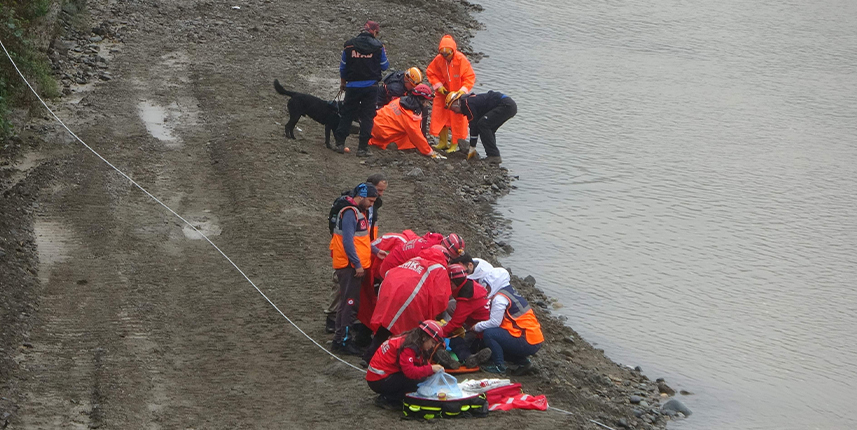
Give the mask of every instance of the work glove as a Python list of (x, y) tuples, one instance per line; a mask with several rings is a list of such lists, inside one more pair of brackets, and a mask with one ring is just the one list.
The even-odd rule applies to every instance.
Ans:
[(466, 333), (465, 329), (463, 327), (459, 327), (453, 331), (449, 337), (449, 338), (460, 337), (464, 337)]
[(435, 151), (431, 151), (433, 152), (428, 155), (430, 155), (432, 159), (437, 159), (444, 160), (448, 158)]
[(442, 86), (437, 89), (437, 93), (438, 93), (445, 96), (449, 93), (449, 90), (447, 89), (443, 86)]

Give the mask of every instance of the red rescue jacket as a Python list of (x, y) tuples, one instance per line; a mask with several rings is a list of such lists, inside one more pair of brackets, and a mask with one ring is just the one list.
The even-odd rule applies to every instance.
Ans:
[(430, 376), (433, 372), (431, 365), (425, 361), (419, 353), (413, 348), (401, 348), (406, 338), (403, 336), (398, 336), (389, 339), (382, 344), (372, 357), (368, 366), (366, 376), (366, 381), (377, 381), (388, 377), (396, 373), (402, 372), (408, 378), (414, 380), (419, 380)]
[(419, 255), (425, 249), (429, 248), (434, 245), (440, 244), (444, 237), (442, 234), (429, 232), (422, 237), (411, 240), (405, 244), (400, 248), (393, 251), (382, 261), (379, 271), (379, 277), (384, 278), (387, 271), (398, 266)]
[[(360, 299), (360, 305), (358, 309), (358, 319), (362, 322), (371, 320), (377, 298), (374, 287), (375, 281), (380, 271), (381, 261), (373, 254), (372, 259), (371, 276), (364, 276), (361, 286)], [(406, 230), (401, 233), (386, 233), (371, 243), (380, 250), (390, 252), (400, 247), (410, 240), (420, 237), (410, 230)]]
[(410, 260), (400, 266), (389, 270), (380, 287), (377, 303), (369, 325), (374, 332), (380, 327), (384, 327), (394, 335), (402, 333), (418, 326), (421, 321), (434, 318), (446, 310), (451, 290), (446, 258), (441, 250), (431, 248), (422, 252), (419, 257)]
[(472, 327), (476, 323), (490, 319), (490, 312), (488, 294), (486, 288), (472, 280), (468, 280), (455, 297), (456, 305), (455, 310), (450, 321), (443, 328), (443, 337), (449, 337), (453, 331), (465, 324)]

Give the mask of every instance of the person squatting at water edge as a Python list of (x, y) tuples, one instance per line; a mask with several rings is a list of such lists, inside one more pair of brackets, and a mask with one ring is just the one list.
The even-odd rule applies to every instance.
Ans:
[(396, 143), (397, 149), (403, 150), (416, 148), (421, 154), (436, 158), (444, 158), (430, 147), (422, 132), (421, 127), (428, 103), (432, 96), (431, 88), (424, 84), (420, 84), (415, 87), (410, 94), (397, 99), (378, 110), (374, 120), (372, 135), (369, 144), (385, 150), (390, 143)]
[(368, 149), (368, 143), (371, 136), (378, 94), (377, 82), (381, 80), (381, 72), (388, 69), (389, 65), (384, 45), (377, 38), (380, 32), (380, 25), (373, 21), (367, 21), (359, 35), (345, 42), (340, 64), (340, 91), (344, 91), (344, 96), (340, 122), (334, 134), (336, 146), (332, 149), (339, 153), (345, 153), (345, 142), (355, 115), (359, 117), (360, 125), (357, 154), (358, 158), (372, 156)]
[[(436, 94), (433, 102), (431, 119), (429, 131), (433, 136), (439, 136), (439, 142), (434, 148), (440, 150), (447, 149), (447, 153), (457, 152), (459, 142), (467, 137), (467, 120), (464, 115), (445, 109), (445, 102), (447, 94), (459, 91), (463, 93), (469, 93), (475, 84), (476, 77), (472, 67), (465, 55), (457, 50), (457, 45), (451, 35), (444, 35), (439, 43), (438, 54), (431, 62), (426, 70), (426, 75)], [(451, 129), (452, 136), (451, 145), (448, 140), (448, 134)]]
[(331, 350), (352, 355), (361, 355), (359, 348), (354, 344), (351, 334), (351, 327), (354, 322), (359, 304), (360, 285), (363, 277), (370, 268), (372, 254), (383, 259), (387, 252), (379, 250), (371, 244), (368, 210), (376, 200), (378, 193), (375, 185), (363, 183), (357, 186), (353, 196), (347, 196), (348, 205), (339, 211), (330, 244), (333, 266), (340, 285), (340, 304), (335, 323), (335, 330)]
[(517, 106), (512, 98), (498, 92), (488, 91), (487, 93), (466, 95), (461, 92), (450, 93), (446, 99), (446, 108), (456, 113), (464, 114), (469, 122), (470, 136), (470, 148), (467, 157), (469, 159), (478, 156), (475, 147), (479, 138), (481, 138), (487, 156), (486, 161), (499, 165), (502, 161), (496, 142), (496, 132), (505, 122), (517, 114)]
[[(388, 186), (388, 180), (385, 174), (380, 172), (370, 175), (367, 179), (365, 183), (375, 185), (378, 195), (374, 203), (368, 210), (368, 216), (370, 228), (370, 240), (375, 241), (378, 235), (378, 213), (383, 204), (382, 197)], [(336, 317), (339, 309), (340, 301), (340, 291), (338, 277), (331, 290), (331, 301), (329, 307), (323, 312), (326, 314), (325, 323), (325, 332), (334, 334)], [(354, 197), (356, 189), (345, 192), (334, 202), (332, 212), (336, 208), (342, 208), (349, 205), (348, 197)], [(373, 254), (372, 263), (373, 269), (380, 267), (380, 259), (376, 263), (377, 257)], [(336, 225), (338, 214), (338, 210), (331, 217), (332, 227)], [(331, 228), (331, 234), (333, 234), (333, 228)]]
[(425, 235), (419, 238), (409, 241), (399, 248), (395, 249), (382, 261), (379, 274), (382, 278), (386, 277), (387, 272), (391, 269), (400, 265), (417, 256), (424, 250), (436, 245), (440, 245), (444, 247), (450, 255), (454, 258), (459, 256), (465, 252), (465, 242), (457, 233), (451, 233), (446, 237), (438, 233), (427, 232)]
[(420, 323), (417, 327), (385, 341), (370, 359), (365, 378), (369, 387), (380, 396), (376, 399), (376, 404), (384, 408), (401, 410), (403, 400), (406, 394), (417, 390), (417, 384), (421, 382), (434, 373), (443, 372), (443, 367), (437, 364), (429, 365), (430, 359), (434, 352), (443, 342), (440, 325), (436, 321), (427, 320)]

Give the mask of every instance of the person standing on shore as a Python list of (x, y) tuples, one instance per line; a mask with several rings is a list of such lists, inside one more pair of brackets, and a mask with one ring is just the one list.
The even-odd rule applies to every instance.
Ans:
[(339, 211), (330, 244), (333, 265), (340, 287), (340, 303), (335, 322), (335, 329), (332, 347), (332, 351), (353, 355), (360, 355), (362, 351), (354, 344), (351, 329), (357, 314), (361, 281), (370, 267), (372, 254), (384, 259), (386, 252), (379, 250), (371, 244), (369, 233), (368, 208), (372, 206), (378, 195), (375, 185), (363, 183), (357, 186), (353, 196), (347, 196), (349, 205)]
[[(457, 151), (459, 142), (467, 137), (467, 120), (463, 115), (444, 109), (447, 94), (460, 91), (465, 94), (471, 91), (476, 81), (475, 73), (469, 61), (464, 54), (457, 50), (457, 45), (451, 35), (444, 35), (439, 44), (438, 53), (426, 69), (426, 74), (429, 81), (436, 93), (432, 109), (431, 121), (429, 130), (432, 135), (439, 137), (439, 142), (434, 149), (442, 150), (446, 149), (448, 154)], [(452, 141), (448, 141), (448, 134), (451, 129)]]
[(464, 115), (469, 122), (470, 136), (470, 149), (466, 158), (470, 159), (477, 155), (475, 146), (480, 137), (487, 155), (486, 161), (493, 164), (501, 164), (502, 160), (496, 144), (496, 131), (508, 120), (517, 114), (517, 106), (513, 99), (501, 93), (492, 91), (486, 93), (465, 95), (461, 93), (452, 93), (447, 96), (446, 107), (453, 112)]
[(372, 156), (368, 149), (368, 143), (371, 136), (378, 95), (378, 83), (381, 78), (381, 72), (389, 68), (389, 63), (383, 43), (377, 39), (380, 32), (380, 25), (373, 21), (367, 21), (359, 35), (345, 42), (340, 64), (340, 90), (345, 92), (339, 125), (334, 134), (336, 145), (333, 149), (337, 152), (344, 153), (345, 147), (345, 142), (355, 115), (359, 118), (360, 126), (357, 154), (358, 158)]

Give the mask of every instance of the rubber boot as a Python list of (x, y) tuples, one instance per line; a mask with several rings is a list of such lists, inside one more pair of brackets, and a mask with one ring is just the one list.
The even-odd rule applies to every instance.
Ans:
[(446, 151), (446, 153), (454, 153), (458, 151), (459, 150), (459, 146), (456, 142), (456, 144), (452, 144)]
[(439, 144), (432, 146), (437, 150), (443, 150), (449, 148), (448, 141), (449, 137), (448, 134), (449, 128), (445, 125), (440, 132), (439, 137)]

